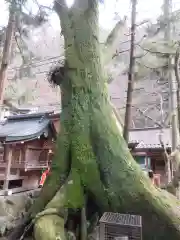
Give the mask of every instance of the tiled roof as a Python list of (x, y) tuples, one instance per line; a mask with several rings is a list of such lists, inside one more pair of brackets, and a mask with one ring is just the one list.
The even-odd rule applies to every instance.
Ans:
[(32, 114), (13, 116), (9, 117), (0, 127), (0, 139), (3, 139), (1, 140), (7, 142), (22, 141), (26, 141), (34, 139), (44, 134), (48, 136), (49, 130), (48, 126), (51, 126), (51, 121), (46, 115), (41, 113), (42, 114)]
[[(159, 134), (161, 133), (161, 129), (155, 128), (150, 129), (150, 128), (148, 129), (141, 129), (131, 130), (130, 133), (130, 142), (133, 142), (138, 141), (139, 144), (138, 144), (136, 148), (161, 148), (161, 145), (159, 139)], [(166, 147), (171, 147), (171, 129), (169, 128), (167, 128), (163, 130), (162, 135), (162, 139), (165, 146)]]

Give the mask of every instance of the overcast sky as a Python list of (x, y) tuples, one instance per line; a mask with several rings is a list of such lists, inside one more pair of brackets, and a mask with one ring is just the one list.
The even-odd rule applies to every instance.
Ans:
[[(101, 25), (105, 28), (112, 28), (115, 22), (115, 20), (113, 20), (114, 14), (116, 11), (118, 13), (121, 18), (125, 15), (130, 15), (130, 0), (104, 0), (105, 4), (100, 6), (100, 25)], [(138, 13), (137, 20), (139, 21), (146, 18), (155, 19), (160, 14), (163, 1), (164, 0), (138, 0)], [(7, 22), (8, 15), (7, 10), (7, 6), (4, 2), (4, 0), (0, 0), (1, 18), (1, 25), (6, 24)], [(56, 15), (52, 13), (51, 22), (52, 26), (55, 28), (59, 28), (59, 23)], [(173, 8), (175, 9), (180, 8), (180, 0), (173, 0)], [(49, 4), (53, 2), (52, 0), (38, 0), (39, 3), (45, 5), (49, 6)], [(73, 3), (73, 0), (67, 0), (69, 6)], [(30, 4), (31, 5), (27, 8), (34, 8), (34, 5)], [(33, 3), (33, 0), (29, 1)]]

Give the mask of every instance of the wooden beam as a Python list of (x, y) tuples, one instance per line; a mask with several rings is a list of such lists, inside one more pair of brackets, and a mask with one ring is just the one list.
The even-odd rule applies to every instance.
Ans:
[(30, 150), (39, 150), (40, 151), (44, 150), (48, 150), (51, 148), (48, 146), (40, 147), (32, 146), (28, 146), (27, 149)]
[(147, 156), (147, 152), (132, 152), (132, 156)]
[(12, 149), (11, 145), (5, 145), (4, 152), (5, 150), (5, 160), (7, 164), (6, 163), (5, 176), (3, 190), (8, 190), (9, 180), (11, 167), (12, 159)]
[[(27, 176), (23, 176), (13, 175), (9, 175), (9, 177), (5, 180), (9, 182), (9, 181), (16, 180), (23, 180), (29, 178)], [(6, 178), (5, 177), (4, 175), (0, 175), (0, 181), (2, 181)]]

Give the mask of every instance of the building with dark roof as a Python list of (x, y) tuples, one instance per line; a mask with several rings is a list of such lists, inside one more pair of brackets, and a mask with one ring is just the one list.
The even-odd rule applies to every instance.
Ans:
[(27, 114), (12, 116), (8, 117), (6, 121), (0, 126), (0, 140), (1, 142), (6, 144), (10, 143), (26, 141), (30, 141), (38, 138), (44, 135), (44, 136), (48, 136), (49, 132), (51, 131), (54, 136), (56, 135), (55, 131), (56, 131), (52, 122), (49, 118), (49, 114), (39, 113), (37, 114)]
[(54, 141), (55, 141), (57, 132), (54, 124), (53, 123), (53, 118), (52, 113), (38, 113), (36, 114), (26, 114), (8, 117), (0, 126), (0, 141), (3, 147), (3, 151), (0, 160), (0, 172), (1, 194), (8, 189), (12, 189), (16, 192), (19, 191), (32, 189), (38, 187), (38, 183), (40, 178), (42, 169), (47, 168), (51, 160), (54, 147)]

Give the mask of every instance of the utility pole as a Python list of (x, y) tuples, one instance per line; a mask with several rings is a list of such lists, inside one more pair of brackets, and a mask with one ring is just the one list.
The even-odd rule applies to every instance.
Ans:
[(126, 108), (124, 124), (124, 129), (123, 136), (127, 143), (128, 143), (129, 139), (129, 132), (132, 118), (131, 120), (131, 118), (133, 94), (134, 86), (134, 70), (135, 60), (134, 56), (135, 42), (136, 24), (136, 16), (137, 0), (132, 0), (132, 4), (131, 21), (131, 37), (130, 56), (129, 68), (128, 77), (128, 84), (127, 93), (126, 104)]
[(0, 69), (0, 113), (1, 115), (3, 101), (4, 93), (4, 86), (7, 79), (7, 71), (10, 58), (12, 47), (13, 38), (15, 29), (15, 8), (15, 4), (12, 3), (10, 6), (9, 13), (9, 17), (8, 24), (6, 29), (5, 40), (4, 44), (2, 57)]
[[(169, 101), (170, 99), (169, 108), (169, 112), (171, 123), (171, 132), (172, 148), (172, 152), (174, 152), (176, 150), (179, 143), (179, 134), (178, 127), (177, 108), (177, 89), (175, 76), (174, 67), (174, 57), (172, 57), (169, 53), (168, 59), (168, 63), (167, 76), (169, 84)], [(167, 43), (169, 43), (172, 39), (172, 24), (170, 18), (172, 14), (172, 0), (164, 0), (164, 17), (165, 25), (164, 38)], [(173, 170), (177, 170), (174, 168), (178, 167), (173, 164)], [(174, 158), (173, 163), (175, 160)]]

